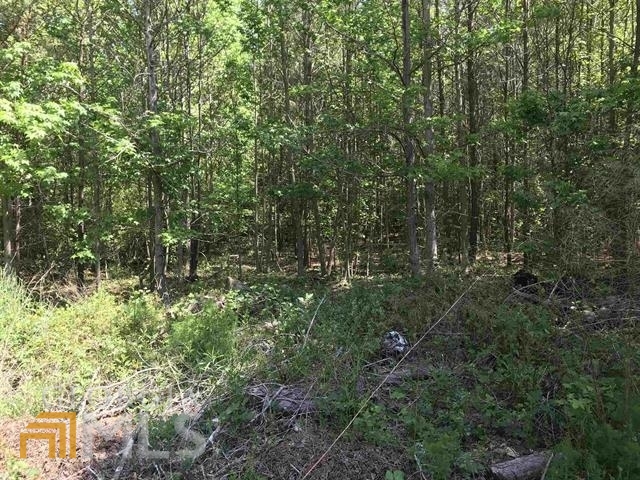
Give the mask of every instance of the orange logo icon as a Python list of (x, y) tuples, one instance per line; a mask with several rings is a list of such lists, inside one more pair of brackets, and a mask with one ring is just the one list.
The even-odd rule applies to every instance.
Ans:
[[(48, 444), (49, 450), (48, 454), (49, 458), (56, 458), (56, 439), (58, 443), (58, 457), (63, 458), (67, 456), (67, 425), (69, 428), (69, 458), (76, 458), (76, 412), (41, 412), (35, 419), (56, 420), (60, 421), (38, 421), (29, 423), (26, 427), (27, 431), (20, 433), (20, 458), (27, 458), (27, 440), (48, 440)], [(45, 432), (33, 430), (50, 430)], [(68, 420), (67, 424), (64, 420)]]

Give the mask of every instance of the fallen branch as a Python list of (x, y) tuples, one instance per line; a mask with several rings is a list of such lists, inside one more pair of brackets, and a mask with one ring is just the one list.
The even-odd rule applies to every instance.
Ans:
[(539, 304), (546, 303), (546, 301), (543, 301), (538, 295), (527, 293), (523, 291), (517, 289), (513, 289), (512, 294), (507, 297), (507, 300), (512, 300), (513, 297), (517, 297), (521, 299), (535, 304)]
[(118, 480), (126, 464), (132, 456), (133, 448), (136, 439), (140, 430), (140, 427), (136, 428), (127, 441), (122, 451), (122, 457), (115, 471), (114, 475), (113, 480)]
[(490, 469), (494, 478), (498, 480), (538, 480), (546, 471), (550, 462), (550, 455), (547, 453), (537, 453), (535, 454), (520, 457), (493, 465)]
[(216, 418), (211, 421), (216, 425), (216, 429), (212, 432), (205, 442), (199, 445), (197, 449), (193, 451), (189, 450), (182, 450), (177, 452), (180, 457), (188, 457), (193, 463), (198, 458), (205, 453), (209, 445), (213, 445), (214, 441), (222, 431), (222, 427), (219, 423), (219, 419)]
[(398, 369), (390, 374), (386, 375), (385, 383), (392, 385), (398, 385), (411, 380), (423, 380), (429, 377), (430, 373), (427, 367), (421, 366), (411, 366), (404, 368)]
[(316, 406), (314, 402), (308, 398), (308, 393), (299, 388), (291, 386), (259, 384), (246, 388), (247, 394), (259, 400), (262, 405), (262, 416), (271, 407), (293, 415), (306, 414), (310, 413), (316, 410)]

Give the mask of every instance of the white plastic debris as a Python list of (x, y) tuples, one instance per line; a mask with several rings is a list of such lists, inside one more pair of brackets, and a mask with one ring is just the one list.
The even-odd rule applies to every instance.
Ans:
[(403, 335), (393, 329), (385, 334), (382, 343), (382, 347), (386, 354), (393, 355), (404, 355), (408, 351), (410, 347), (410, 343), (408, 341)]

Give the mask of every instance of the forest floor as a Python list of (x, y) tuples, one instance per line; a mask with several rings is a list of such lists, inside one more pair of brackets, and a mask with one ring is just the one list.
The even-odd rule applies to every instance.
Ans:
[[(345, 282), (248, 273), (242, 290), (226, 291), (220, 272), (190, 284), (175, 284), (172, 305), (167, 311), (152, 296), (136, 290), (134, 280), (111, 281), (99, 292), (86, 294), (60, 289), (54, 303), (5, 279), (0, 282), (0, 343), (5, 346), (0, 357), (0, 480), (9, 479), (383, 479), (488, 479), (490, 465), (540, 451), (550, 457), (543, 474), (547, 480), (585, 478), (639, 478), (640, 369), (640, 299), (633, 280), (602, 276), (550, 278), (519, 292), (512, 289), (512, 269), (499, 272), (479, 268), (474, 272), (451, 269), (414, 281), (387, 274)], [(29, 441), (28, 458), (18, 459), (19, 435), (38, 412), (47, 411), (78, 411), (78, 457), (48, 460), (44, 443)], [(408, 355), (392, 355), (381, 347), (386, 331), (400, 331), (414, 346)]]

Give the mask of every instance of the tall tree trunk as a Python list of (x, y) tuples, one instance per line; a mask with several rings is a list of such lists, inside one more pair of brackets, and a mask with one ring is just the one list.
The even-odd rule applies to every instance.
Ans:
[[(181, 95), (181, 102), (188, 118), (192, 118), (192, 70), (194, 63), (191, 57), (190, 38), (188, 31), (183, 33), (182, 44), (182, 50), (183, 60), (186, 64), (184, 68), (185, 70), (185, 82), (180, 84), (183, 88)], [(184, 278), (183, 277), (187, 261), (190, 265), (190, 238), (189, 241), (181, 240), (178, 245), (176, 254), (177, 258), (176, 265), (176, 270), (180, 279)], [(190, 185), (182, 192), (182, 206), (180, 213), (185, 231), (191, 231), (192, 214), (188, 210), (193, 199), (191, 185)], [(185, 147), (189, 149), (189, 152), (194, 152), (195, 148), (194, 139), (194, 130), (193, 123), (189, 122), (186, 134), (188, 136)], [(195, 18), (191, 12), (191, 1), (187, 1), (185, 5), (185, 14), (187, 18)], [(201, 55), (199, 51), (196, 54)]]
[[(154, 289), (164, 302), (168, 303), (168, 294), (166, 278), (166, 258), (165, 247), (162, 242), (165, 225), (165, 203), (163, 183), (157, 164), (151, 174), (154, 218), (153, 267)], [(158, 113), (158, 92), (156, 72), (156, 54), (152, 21), (151, 16), (151, 6), (152, 0), (144, 0), (144, 35), (147, 65), (148, 89), (147, 95), (148, 109), (152, 116)], [(150, 140), (152, 157), (156, 165), (160, 159), (162, 154), (158, 129), (153, 126), (150, 130)]]
[[(623, 158), (624, 153), (615, 155), (616, 160), (613, 165), (613, 175), (617, 180), (611, 187), (607, 207), (609, 220), (612, 228), (611, 253), (614, 259), (618, 261), (626, 261), (627, 253), (627, 243), (628, 237), (627, 230), (628, 214), (627, 179), (629, 172), (626, 164), (629, 159)], [(612, 92), (616, 79), (616, 73), (614, 53), (615, 49), (615, 10), (616, 4), (615, 0), (608, 0), (608, 27), (607, 36), (608, 40), (607, 59), (607, 73), (608, 87)], [(610, 108), (607, 123), (607, 128), (613, 144), (617, 144), (617, 122), (614, 108)]]
[[(99, 156), (92, 149), (92, 130), (87, 126), (90, 119), (89, 115), (80, 117), (77, 130), (78, 138), (78, 165), (80, 173), (80, 178), (78, 194), (78, 208), (83, 208), (85, 203), (85, 184), (90, 186), (94, 196), (90, 201), (94, 220), (89, 228), (93, 230), (94, 239), (92, 247), (94, 259), (95, 283), (99, 288), (102, 274), (101, 269), (101, 254), (100, 225), (102, 218), (101, 208), (102, 182)], [(96, 80), (95, 65), (95, 41), (94, 0), (82, 0), (82, 11), (80, 11), (80, 4), (76, 3), (78, 17), (83, 19), (80, 35), (78, 64), (81, 70), (86, 73), (86, 83), (81, 86), (78, 93), (78, 100), (81, 104), (86, 102), (91, 104), (95, 102), (95, 84)], [(77, 239), (78, 243), (85, 243), (87, 236), (87, 226), (84, 221), (80, 221), (77, 226)], [(77, 266), (77, 279), (80, 286), (84, 285), (86, 264), (79, 258)], [(86, 176), (89, 172), (94, 176), (87, 184)]]
[[(531, 191), (531, 181), (529, 169), (528, 138), (528, 129), (525, 127), (524, 139), (522, 147), (522, 164), (525, 171), (525, 175), (523, 185), (525, 193), (527, 196), (527, 206), (524, 207), (523, 218), (523, 235), (526, 242), (530, 241), (532, 226), (531, 210), (528, 204)], [(527, 93), (529, 86), (529, 34), (528, 29), (529, 7), (529, 0), (522, 0), (522, 47), (523, 51), (522, 68), (522, 91)], [(525, 268), (529, 266), (530, 262), (530, 254), (525, 250), (523, 261)]]
[[(253, 217), (254, 237), (254, 261), (256, 272), (261, 273), (262, 271), (262, 263), (261, 246), (262, 230), (260, 216), (260, 208), (261, 204), (260, 197), (260, 178), (259, 155), (259, 146), (258, 137), (254, 138), (253, 153), (253, 158), (254, 162), (253, 169), (254, 197), (254, 213)], [(258, 108), (257, 106), (255, 112), (254, 124), (257, 128), (258, 122)]]
[[(615, 81), (616, 73), (614, 54), (615, 50), (615, 14), (616, 0), (609, 0), (608, 23), (608, 53), (607, 57), (608, 65), (608, 80), (609, 88), (612, 89)], [(609, 119), (608, 117), (609, 126), (608, 126), (610, 134), (614, 134), (616, 129), (616, 120), (615, 111), (612, 107), (609, 112)]]
[[(554, 23), (554, 63), (555, 77), (554, 81), (556, 93), (559, 93), (560, 87), (560, 70), (562, 63), (560, 54), (561, 44), (561, 20), (558, 15)], [(559, 166), (563, 153), (563, 149), (567, 143), (566, 136), (560, 138), (551, 131), (550, 145), (554, 147), (550, 156), (551, 170), (555, 176), (560, 175)], [(556, 205), (551, 209), (554, 244), (558, 247), (562, 244), (562, 232), (563, 226), (560, 216), (560, 206)]]
[[(76, 207), (79, 212), (83, 211), (85, 204), (85, 183), (86, 161), (86, 147), (82, 122), (85, 120), (81, 120), (77, 127), (78, 142), (77, 153), (78, 172), (79, 174), (77, 192), (77, 202)], [(76, 240), (78, 247), (82, 249), (84, 254), (86, 234), (86, 227), (85, 222), (82, 218), (76, 225)], [(85, 286), (85, 262), (82, 256), (76, 259), (77, 281), (77, 285), (81, 288)], [(86, 94), (82, 88), (79, 97), (79, 101), (84, 103)], [(80, 63), (82, 66), (82, 58)]]
[[(190, 232), (189, 249), (189, 267), (188, 278), (192, 281), (197, 280), (197, 274), (199, 255), (199, 227), (201, 211), (201, 183), (199, 174), (191, 175), (191, 197), (194, 204), (189, 225)], [(202, 115), (203, 97), (203, 79), (204, 75), (203, 70), (203, 35), (201, 32), (198, 37), (198, 45), (197, 80), (198, 84), (197, 93), (197, 137), (199, 149), (202, 142), (203, 120)], [(200, 172), (201, 164), (201, 154), (199, 151), (196, 155), (196, 172)]]
[[(336, 237), (342, 237), (342, 248), (339, 252), (340, 262), (343, 278), (347, 280), (351, 279), (353, 271), (352, 257), (354, 253), (355, 223), (357, 215), (356, 205), (357, 193), (357, 179), (348, 177), (339, 186), (339, 192), (344, 203), (341, 209), (341, 222), (335, 226), (339, 229), (341, 225), (341, 231), (336, 231)], [(357, 100), (353, 92), (353, 83), (354, 79), (353, 62), (355, 50), (351, 41), (345, 40), (343, 44), (343, 66), (344, 78), (343, 87), (344, 109), (344, 120), (346, 124), (351, 125), (357, 124), (355, 104)], [(340, 141), (345, 157), (351, 161), (355, 158), (356, 150), (356, 140), (350, 135), (340, 135)], [(345, 7), (347, 16), (353, 9), (354, 2), (348, 2)]]
[[(506, 253), (506, 259), (507, 265), (511, 265), (512, 259), (514, 218), (513, 195), (513, 175), (511, 170), (512, 164), (512, 143), (511, 136), (508, 132), (504, 132), (504, 150), (506, 170), (504, 176), (504, 204), (503, 221), (504, 249)], [(510, 53), (512, 48), (509, 44), (505, 43), (503, 50), (503, 54), (505, 59), (504, 70), (504, 78), (502, 88), (504, 111), (504, 120), (508, 122), (509, 82), (511, 73), (510, 66)], [(505, 19), (509, 20), (511, 9), (510, 0), (505, 0), (504, 4), (505, 12)]]
[(412, 82), (411, 40), (410, 21), (409, 0), (402, 0), (402, 23), (403, 45), (403, 65), (402, 74), (403, 88), (402, 105), (403, 127), (404, 131), (403, 136), (406, 171), (406, 200), (409, 255), (409, 264), (412, 276), (420, 276), (420, 255), (418, 246), (417, 223), (417, 190), (414, 170), (415, 162), (415, 150), (411, 130), (413, 122), (412, 105), (412, 94), (411, 90)]
[[(640, 0), (635, 1), (634, 43), (631, 70), (631, 75), (632, 81), (637, 82), (639, 75), (638, 71), (640, 64)], [(630, 101), (626, 122), (627, 126), (625, 140), (627, 146), (631, 143), (632, 127), (634, 120), (634, 110)], [(630, 227), (628, 232), (635, 232), (633, 240), (634, 244), (638, 246), (638, 220), (637, 215), (632, 219), (634, 223)], [(631, 152), (630, 158), (637, 158), (638, 148), (636, 144), (635, 152)], [(627, 209), (634, 203), (633, 199), (625, 204)], [(629, 182), (632, 177), (631, 175), (625, 176)], [(627, 160), (627, 165), (630, 163)], [(635, 198), (638, 198), (636, 193)]]
[[(78, 167), (80, 172), (80, 176), (77, 194), (77, 207), (79, 211), (84, 208), (84, 171), (86, 167), (85, 151), (84, 150), (83, 141), (80, 139), (78, 150)], [(85, 283), (85, 263), (82, 257), (76, 260), (77, 280), (78, 287), (84, 287)], [(84, 220), (80, 220), (76, 226), (76, 240), (80, 248), (84, 249), (84, 244), (86, 235), (85, 224)]]
[(16, 196), (13, 203), (14, 223), (13, 228), (13, 270), (17, 275), (20, 270), (21, 249), (22, 215), (22, 201), (20, 196)]
[[(312, 130), (314, 121), (314, 116), (313, 95), (310, 88), (312, 85), (313, 63), (312, 52), (313, 48), (312, 25), (312, 10), (305, 8), (303, 12), (303, 26), (304, 30), (303, 41), (303, 84), (306, 88), (304, 99), (304, 124), (306, 128), (305, 154), (310, 157), (313, 153), (314, 147), (314, 138)], [(319, 210), (319, 199), (317, 195), (311, 200), (311, 205), (313, 216), (313, 231), (318, 252), (318, 259), (322, 276), (326, 276), (326, 267), (324, 249), (324, 244), (322, 240), (322, 231), (321, 218)], [(310, 248), (307, 248), (307, 255), (309, 258)]]
[[(77, 198), (77, 208), (79, 212), (84, 208), (87, 160), (87, 150), (85, 124), (86, 118), (80, 117), (76, 126), (77, 144), (78, 183)], [(86, 51), (91, 35), (85, 41), (86, 30), (88, 21), (82, 23), (78, 48), (79, 52), (78, 63), (80, 69), (86, 69)], [(84, 219), (80, 219), (76, 226), (76, 241), (80, 249), (85, 250), (86, 231), (86, 227)], [(82, 256), (76, 259), (77, 283), (80, 288), (84, 287), (85, 283), (85, 262)], [(87, 87), (83, 83), (78, 92), (78, 102), (82, 104), (87, 101)], [(80, 4), (76, 4), (78, 18), (86, 14), (90, 19), (89, 7), (88, 2), (85, 1), (85, 12), (80, 12)]]
[[(200, 180), (194, 177), (192, 180), (192, 197), (195, 203), (195, 207), (191, 217), (190, 225), (191, 237), (189, 243), (189, 269), (188, 278), (192, 281), (196, 281), (197, 276), (199, 249), (198, 231), (199, 225), (199, 219), (201, 204), (201, 189)], [(200, 163), (198, 160), (198, 167)]]
[[(468, 205), (467, 182), (458, 181), (456, 195), (457, 217), (457, 244), (458, 250), (457, 254), (459, 262), (463, 264), (467, 262), (468, 258)], [(463, 63), (460, 53), (454, 51), (453, 72), (453, 77), (455, 99), (456, 129), (457, 146), (461, 151), (465, 149), (466, 142), (464, 138), (464, 131), (462, 117), (465, 113), (465, 96), (463, 95), (462, 76), (462, 69)], [(455, 0), (454, 11), (454, 35), (459, 35), (463, 7), (460, 0)], [(464, 159), (461, 157), (460, 162), (463, 167), (466, 165)]]
[[(475, 68), (475, 63), (473, 47), (469, 47), (467, 54), (467, 87), (468, 109), (469, 135), (468, 143), (469, 165), (472, 170), (478, 166), (477, 138), (478, 130), (477, 108), (478, 100), (478, 90)], [(477, 172), (473, 171), (470, 183), (470, 213), (469, 236), (469, 258), (470, 262), (474, 262), (477, 256), (478, 244), (478, 239), (480, 224), (480, 180), (477, 175)], [(474, 26), (474, 15), (476, 6), (476, 2), (468, 2), (467, 7), (467, 30), (470, 36), (473, 34)]]
[[(637, 146), (632, 145), (634, 114), (633, 100), (629, 100), (629, 105), (626, 113), (623, 152), (621, 171), (619, 177), (621, 184), (617, 189), (614, 207), (616, 225), (612, 247), (614, 258), (626, 260), (629, 254), (630, 240), (637, 242), (637, 231), (636, 219), (633, 215), (630, 206), (634, 204), (633, 192), (631, 182), (634, 175), (631, 166), (632, 159), (637, 158)], [(635, 0), (634, 39), (630, 76), (633, 83), (637, 82), (639, 76), (638, 72), (640, 61), (640, 0)], [(610, 85), (615, 80), (614, 75), (611, 71), (614, 67), (610, 64)], [(610, 0), (610, 5), (614, 4), (614, 0)], [(626, 271), (626, 261), (624, 267)]]
[(638, 77), (638, 71), (640, 59), (640, 0), (636, 0), (635, 3), (635, 29), (634, 27), (635, 35), (633, 53), (632, 59), (631, 74), (634, 79)]
[[(291, 105), (290, 92), (289, 57), (286, 36), (286, 20), (282, 11), (280, 11), (280, 55), (282, 74), (283, 87), (284, 119), (286, 124), (293, 128), (292, 110)], [(298, 276), (303, 276), (305, 272), (305, 244), (303, 220), (304, 212), (303, 200), (296, 195), (291, 199), (292, 205), (292, 217), (295, 236), (295, 248), (297, 260), (297, 272)], [(291, 145), (283, 145), (283, 157), (285, 165), (290, 169), (291, 181), (294, 186), (300, 181), (297, 174), (295, 166), (293, 163), (293, 158)]]
[[(423, 108), (425, 120), (428, 124), (425, 133), (425, 161), (428, 165), (435, 150), (435, 142), (433, 125), (431, 123), (433, 112), (432, 87), (432, 65), (433, 43), (431, 28), (431, 0), (422, 0), (422, 18), (424, 31), (422, 84), (423, 90)], [(436, 189), (435, 182), (431, 177), (426, 180), (425, 193), (426, 229), (426, 248), (427, 260), (429, 268), (433, 268), (438, 255), (436, 216)]]
[[(95, 181), (94, 190), (93, 207), (95, 218), (99, 220), (102, 218), (101, 198), (102, 192), (102, 174), (99, 165), (96, 163), (95, 170)], [(102, 276), (102, 243), (100, 237), (100, 231), (96, 232), (94, 247), (95, 267), (95, 277), (96, 287), (100, 287)]]

